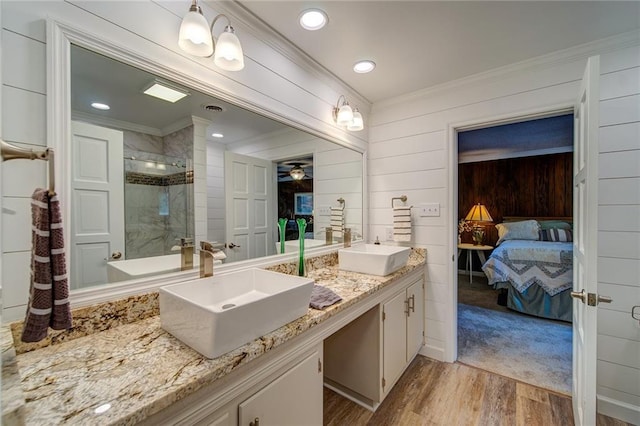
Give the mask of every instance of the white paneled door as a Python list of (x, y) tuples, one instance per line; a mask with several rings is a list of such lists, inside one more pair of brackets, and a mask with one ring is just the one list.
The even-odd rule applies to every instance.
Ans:
[(273, 165), (271, 161), (256, 158), (225, 151), (225, 184), (227, 253), (228, 261), (238, 261), (275, 254), (274, 235), (276, 223), (275, 218), (275, 213), (271, 207), (273, 196)]
[(71, 288), (78, 288), (107, 283), (107, 259), (113, 257), (117, 258), (119, 252), (124, 259), (124, 197), (123, 174), (123, 132), (84, 123), (72, 122), (72, 139), (71, 203), (71, 258), (70, 262), (71, 278)]
[(573, 298), (573, 406), (575, 425), (596, 425), (597, 310), (598, 297), (597, 286), (597, 260), (598, 164), (599, 57), (589, 58), (582, 82), (574, 113), (574, 229), (573, 254), (574, 252)]

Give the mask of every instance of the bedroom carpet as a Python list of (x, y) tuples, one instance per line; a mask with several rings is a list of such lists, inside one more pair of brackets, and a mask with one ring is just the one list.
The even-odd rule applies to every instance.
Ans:
[(572, 329), (571, 324), (537, 318), (510, 312), (502, 312), (458, 303), (458, 361), (465, 364), (515, 379), (520, 381), (564, 394), (571, 395), (572, 345)]

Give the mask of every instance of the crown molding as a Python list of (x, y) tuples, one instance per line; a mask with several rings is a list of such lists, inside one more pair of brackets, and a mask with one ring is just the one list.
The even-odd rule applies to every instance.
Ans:
[(71, 113), (72, 120), (81, 121), (119, 130), (126, 130), (160, 137), (164, 136), (161, 129), (142, 125), (122, 120), (119, 120), (74, 110)]
[(510, 74), (518, 73), (536, 68), (549, 67), (558, 64), (586, 59), (591, 56), (598, 54), (604, 54), (640, 44), (640, 30), (636, 30), (601, 39), (525, 60), (459, 79), (433, 86), (376, 103), (376, 108), (393, 106), (399, 104), (414, 101), (427, 96), (483, 81), (501, 79)]
[(159, 137), (163, 137), (188, 126), (192, 124), (192, 118), (191, 116), (180, 119), (160, 129), (154, 127), (146, 126), (122, 120), (114, 119), (79, 111), (71, 111), (71, 119), (85, 122), (119, 130), (125, 130)]
[(163, 137), (170, 134), (183, 129), (193, 124), (194, 124), (194, 119), (193, 121), (194, 116), (188, 116), (171, 123), (161, 129)]
[[(249, 32), (256, 38), (297, 65), (302, 67), (316, 78), (335, 90), (338, 94), (342, 94), (352, 100), (357, 100), (352, 102), (360, 107), (361, 111), (369, 112), (373, 103), (314, 59), (290, 40), (276, 30), (237, 1), (230, 1), (216, 2), (214, 6), (209, 6), (233, 17), (234, 22), (241, 22), (244, 26), (243, 30)], [(334, 105), (331, 100), (329, 105)], [(300, 86), (304, 91), (306, 89)]]

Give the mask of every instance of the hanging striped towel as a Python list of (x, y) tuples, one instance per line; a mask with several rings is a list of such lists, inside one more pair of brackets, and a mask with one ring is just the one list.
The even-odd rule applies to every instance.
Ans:
[(333, 236), (338, 238), (342, 237), (344, 226), (344, 206), (340, 206), (338, 207), (331, 207), (330, 223), (332, 230)]
[(50, 197), (47, 189), (36, 189), (33, 194), (31, 203), (32, 217), (32, 248), (30, 294), (24, 326), (21, 338), (23, 342), (36, 342), (46, 338), (49, 327), (56, 330), (67, 329), (71, 327), (72, 321), (68, 297), (69, 293), (64, 248), (64, 239), (59, 202), (56, 194)]
[(412, 236), (411, 223), (411, 206), (405, 206), (401, 207), (393, 207), (393, 228), (394, 241), (399, 242), (407, 242), (411, 241)]

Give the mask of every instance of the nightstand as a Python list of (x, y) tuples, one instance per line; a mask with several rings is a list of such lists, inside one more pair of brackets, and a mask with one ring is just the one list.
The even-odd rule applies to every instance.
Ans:
[(493, 250), (495, 248), (493, 246), (485, 245), (477, 245), (466, 243), (459, 243), (458, 246), (458, 259), (463, 250), (468, 250), (467, 259), (467, 265), (469, 269), (470, 284), (472, 284), (472, 276), (473, 268), (472, 270), (473, 261), (472, 257), (474, 252), (476, 252), (482, 264), (486, 263), (486, 258), (484, 252), (485, 251)]

